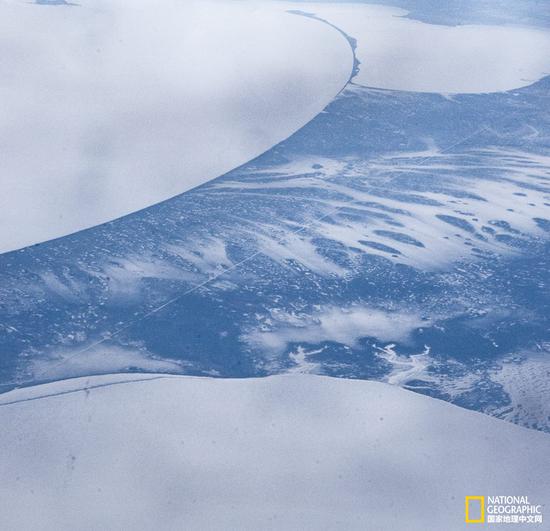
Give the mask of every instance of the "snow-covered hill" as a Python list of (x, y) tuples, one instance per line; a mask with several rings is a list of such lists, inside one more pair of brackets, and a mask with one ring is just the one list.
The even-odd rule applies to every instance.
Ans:
[(173, 376), (119, 374), (70, 380), (12, 391), (1, 396), (0, 424), (5, 427), (0, 433), (0, 528), (21, 531), (109, 530), (282, 529), (286, 530), (355, 529), (379, 531), (451, 531), (466, 528), (463, 511), (465, 495), (527, 495), (531, 503), (544, 504), (550, 495), (550, 435), (523, 428), (382, 383), (299, 375), (278, 376), (261, 379), (216, 379)]

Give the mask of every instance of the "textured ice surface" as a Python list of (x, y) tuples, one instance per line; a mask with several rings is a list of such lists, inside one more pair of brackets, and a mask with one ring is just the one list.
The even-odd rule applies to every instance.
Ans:
[(550, 495), (550, 437), (384, 384), (299, 375), (243, 380), (135, 375), (136, 383), (126, 374), (63, 381), (8, 393), (0, 396), (0, 424), (11, 428), (0, 432), (0, 464), (0, 496), (5, 502), (0, 513), (1, 529), (57, 531), (78, 528), (84, 530), (111, 529), (151, 530), (210, 529), (374, 529), (378, 531), (413, 530), (463, 530), (464, 493), (524, 493), (532, 503), (544, 504)]

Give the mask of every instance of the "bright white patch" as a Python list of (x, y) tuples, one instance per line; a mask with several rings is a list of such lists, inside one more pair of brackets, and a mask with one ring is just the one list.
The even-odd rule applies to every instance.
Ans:
[(25, 374), (22, 374), (23, 379), (42, 380), (51, 380), (75, 377), (84, 374), (96, 374), (120, 372), (132, 369), (151, 372), (182, 372), (183, 365), (176, 361), (159, 359), (154, 357), (145, 350), (108, 346), (99, 346), (85, 351), (68, 349), (60, 350), (45, 356), (32, 355), (25, 367)]
[(268, 325), (264, 325), (246, 334), (244, 339), (252, 346), (268, 352), (283, 352), (288, 344), (295, 343), (319, 344), (326, 341), (331, 341), (351, 346), (356, 345), (358, 340), (365, 337), (373, 337), (383, 341), (393, 341), (406, 342), (413, 330), (427, 324), (420, 316), (410, 312), (390, 312), (362, 306), (352, 306), (348, 308), (327, 307), (312, 315), (295, 315), (279, 313), (273, 314)]
[[(376, 353), (378, 357), (385, 360), (391, 367), (390, 372), (382, 381), (412, 390), (420, 391), (430, 389), (434, 389), (448, 396), (450, 400), (455, 400), (462, 394), (472, 391), (480, 382), (484, 376), (483, 372), (466, 366), (453, 360), (448, 360), (443, 364), (436, 361), (430, 354), (430, 348), (426, 346), (423, 352), (410, 355), (401, 355), (396, 352), (394, 343), (378, 349)], [(458, 369), (459, 374), (446, 374), (440, 371), (436, 372), (431, 370), (441, 368), (442, 364), (444, 371), (448, 372), (453, 369)]]
[(320, 364), (309, 360), (309, 356), (318, 354), (324, 351), (324, 348), (313, 350), (306, 350), (303, 346), (298, 346), (294, 352), (289, 353), (289, 358), (295, 364), (286, 373), (311, 374), (319, 373), (320, 369)]
[(229, 259), (224, 241), (221, 238), (209, 237), (199, 241), (189, 241), (179, 244), (172, 244), (167, 246), (166, 250), (191, 264), (197, 269), (199, 273), (209, 275), (219, 274), (228, 268), (233, 266), (233, 262)]
[[(201, 277), (193, 272), (183, 271), (155, 257), (142, 253), (142, 255), (131, 255), (125, 258), (112, 259), (99, 271), (89, 269), (88, 273), (101, 279), (108, 284), (110, 297), (124, 301), (140, 295), (143, 280), (148, 278), (194, 282), (198, 282)], [(70, 291), (68, 285), (64, 284), (65, 290)]]
[(179, 194), (248, 161), (291, 134), (320, 112), (344, 85), (352, 69), (351, 49), (343, 37), (327, 24), (284, 12), (287, 6), (260, 2), (176, 1), (83, 0), (76, 6), (42, 6), (23, 1), (9, 2), (0, 0), (0, 33), (2, 37), (0, 139), (2, 157), (0, 207), (0, 253), (54, 238), (113, 219)]
[(544, 76), (550, 74), (550, 32), (524, 27), (475, 25), (446, 26), (429, 24), (405, 18), (406, 11), (396, 8), (350, 3), (314, 4), (309, 3), (301, 8), (316, 14), (334, 24), (357, 40), (357, 55), (362, 64), (355, 82), (371, 87), (422, 92), (455, 93), (478, 93), (504, 91), (532, 84)]
[(550, 431), (550, 344), (547, 344), (543, 352), (531, 353), (526, 355), (505, 360), (498, 369), (491, 372), (492, 380), (502, 385), (510, 400), (510, 405), (493, 412), (496, 416), (521, 425)]
[(12, 530), (129, 529), (135, 530), (216, 529), (261, 529), (462, 530), (464, 494), (497, 492), (528, 494), (531, 501), (539, 504), (550, 498), (550, 437), (385, 384), (300, 375), (238, 380), (174, 377), (145, 379), (148, 375), (135, 375), (136, 383), (122, 375), (87, 378), (18, 390), (0, 396), (0, 402), (23, 401), (0, 407), (0, 436), (0, 497), (5, 501), (0, 512), (0, 529)]
[(392, 367), (391, 372), (385, 377), (384, 381), (392, 385), (403, 386), (416, 379), (425, 377), (427, 368), (430, 364), (430, 348), (426, 346), (424, 351), (420, 354), (416, 354), (408, 356), (402, 356), (397, 354), (394, 349), (396, 344), (390, 344), (382, 348), (378, 348), (378, 356), (388, 362)]

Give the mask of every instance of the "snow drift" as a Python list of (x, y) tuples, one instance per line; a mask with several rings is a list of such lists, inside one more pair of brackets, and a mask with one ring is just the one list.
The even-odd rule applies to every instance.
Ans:
[(385, 384), (302, 375), (236, 380), (134, 374), (79, 378), (14, 391), (0, 396), (0, 467), (0, 528), (21, 530), (118, 529), (148, 530), (215, 529), (351, 529), (434, 531), (464, 529), (464, 495), (527, 495), (532, 503), (544, 503), (550, 495), (550, 437)]

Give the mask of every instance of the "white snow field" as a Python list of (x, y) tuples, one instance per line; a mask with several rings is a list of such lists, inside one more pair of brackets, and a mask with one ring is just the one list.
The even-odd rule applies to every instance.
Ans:
[(448, 531), (469, 528), (464, 522), (464, 495), (525, 495), (535, 504), (545, 504), (550, 495), (550, 435), (520, 427), (382, 383), (304, 375), (289, 375), (243, 380), (128, 374), (78, 378), (9, 392), (0, 397), (0, 528), (19, 531), (232, 529), (330, 530), (334, 529)]
[(406, 18), (407, 11), (399, 8), (374, 5), (359, 5), (355, 3), (311, 3), (301, 4), (303, 10), (317, 15), (332, 23), (357, 40), (357, 55), (362, 64), (359, 74), (354, 81), (359, 84), (378, 88), (425, 92), (450, 93), (479, 93), (503, 91), (529, 85), (550, 73), (550, 32), (528, 27), (476, 25), (447, 26), (430, 24)]
[(3, 153), (0, 168), (0, 253), (64, 235), (105, 222), (169, 198), (209, 180), (257, 156), (307, 123), (343, 88), (351, 73), (353, 57), (349, 43), (335, 30), (322, 22), (287, 13), (285, 4), (211, 0), (161, 1), (83, 0), (76, 5), (37, 5), (21, 0), (0, 0), (0, 46), (2, 50), (0, 96), (0, 145)]
[(339, 3), (324, 4), (276, 2), (144, 0), (84, 0), (76, 5), (37, 5), (21, 0), (0, 0), (0, 32), (2, 36), (0, 142), (2, 149), (0, 209), (0, 253), (76, 232), (160, 202), (209, 180), (257, 156), (291, 134), (319, 113), (346, 83), (352, 68), (351, 47), (337, 30), (317, 20), (287, 13), (291, 8), (312, 11), (358, 40), (357, 54), (362, 64), (355, 82), (379, 88), (448, 93), (475, 93), (507, 90), (531, 84), (550, 72), (550, 33), (537, 29), (507, 26), (441, 26), (410, 20), (401, 8)]

